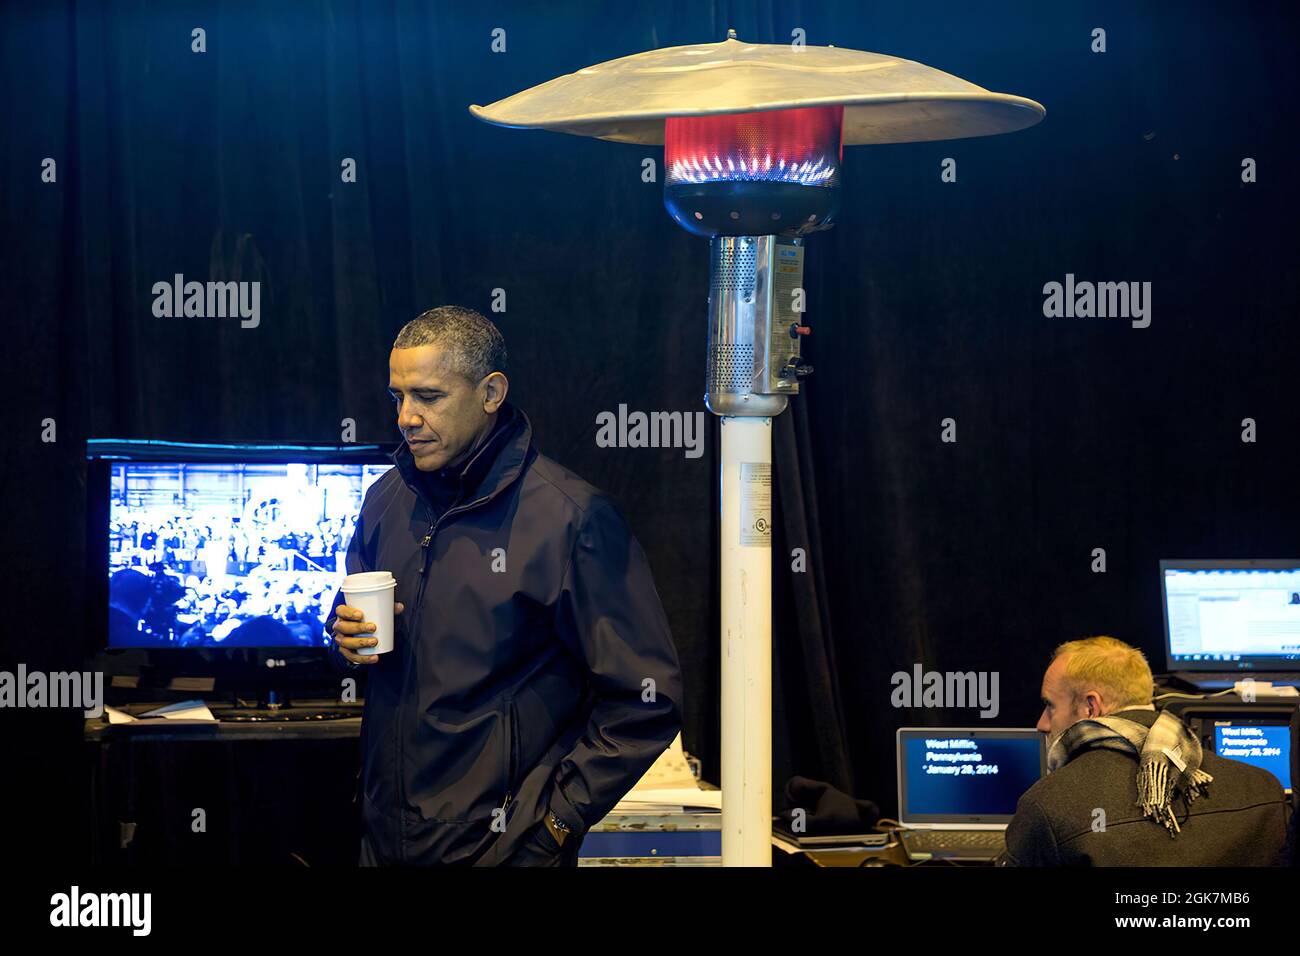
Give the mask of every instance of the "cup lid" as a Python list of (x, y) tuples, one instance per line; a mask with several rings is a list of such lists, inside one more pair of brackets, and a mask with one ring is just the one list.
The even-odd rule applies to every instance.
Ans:
[(372, 572), (360, 572), (347, 575), (343, 580), (342, 589), (346, 591), (353, 590), (362, 590), (383, 588), (396, 583), (390, 571), (374, 571)]

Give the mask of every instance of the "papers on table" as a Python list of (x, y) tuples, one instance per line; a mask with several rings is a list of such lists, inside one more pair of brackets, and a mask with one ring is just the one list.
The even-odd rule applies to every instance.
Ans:
[(104, 708), (111, 724), (127, 724), (131, 723), (172, 721), (189, 724), (198, 723), (218, 723), (204, 701), (196, 699), (171, 704), (146, 712), (137, 717), (109, 705)]
[(692, 809), (721, 810), (721, 790), (702, 790), (687, 764), (679, 732), (667, 750), (663, 752), (632, 790), (616, 805), (615, 810), (621, 812), (681, 812)]
[(721, 810), (721, 790), (704, 790), (697, 787), (690, 788), (666, 788), (644, 791), (634, 790), (630, 792), (615, 806), (615, 810), (621, 812), (683, 812), (691, 810)]

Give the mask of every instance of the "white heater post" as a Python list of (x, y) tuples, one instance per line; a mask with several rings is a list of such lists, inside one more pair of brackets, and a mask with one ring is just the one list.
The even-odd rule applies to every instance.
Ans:
[(721, 733), (722, 861), (724, 866), (770, 866), (772, 821), (771, 765), (772, 711), (771, 659), (772, 649), (771, 606), (772, 554), (771, 548), (772, 418), (721, 416)]

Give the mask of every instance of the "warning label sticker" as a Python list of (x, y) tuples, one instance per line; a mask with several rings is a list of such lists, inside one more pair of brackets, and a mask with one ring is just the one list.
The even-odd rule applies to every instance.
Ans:
[(767, 462), (741, 462), (740, 467), (740, 546), (771, 548), (771, 464)]

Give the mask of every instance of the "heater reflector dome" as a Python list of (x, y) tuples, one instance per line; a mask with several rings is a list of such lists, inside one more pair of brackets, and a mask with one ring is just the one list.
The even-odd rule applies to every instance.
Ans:
[(844, 145), (929, 141), (1006, 133), (1031, 126), (1043, 119), (1044, 107), (1030, 99), (994, 92), (937, 69), (890, 55), (831, 47), (748, 43), (731, 38), (719, 43), (682, 46), (653, 50), (599, 63), (553, 79), (485, 106), (471, 105), (470, 112), (481, 120), (504, 126), (545, 129), (625, 143), (664, 144), (666, 118), (780, 110), (837, 104), (844, 106)]

